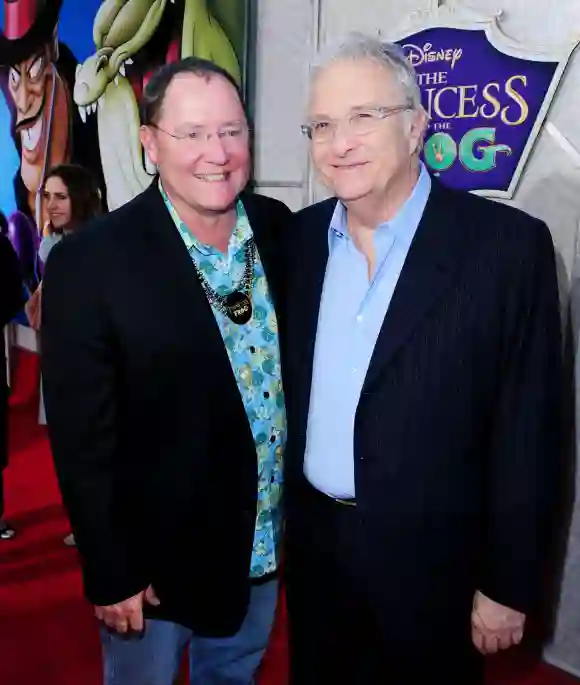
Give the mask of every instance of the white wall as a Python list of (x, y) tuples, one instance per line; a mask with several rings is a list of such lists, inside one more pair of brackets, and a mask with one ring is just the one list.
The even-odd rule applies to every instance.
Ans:
[(314, 3), (309, 0), (257, 0), (257, 42), (255, 100), (255, 174), (259, 192), (284, 200), (293, 210), (301, 207), (309, 201), (306, 192), (307, 163), (306, 146), (300, 130), (306, 97), (308, 64), (314, 43), (313, 14)]
[[(257, 140), (256, 175), (260, 192), (282, 199), (295, 209), (323, 196), (324, 192), (318, 186), (309, 184), (309, 168), (305, 144), (300, 131), (306, 97), (308, 61), (313, 53), (316, 42), (334, 38), (354, 29), (369, 31), (380, 29), (386, 35), (414, 10), (425, 9), (441, 3), (423, 0), (275, 0), (258, 0), (258, 16), (256, 132)], [(548, 118), (556, 137), (547, 130), (541, 133), (512, 203), (545, 220), (551, 228), (558, 256), (562, 299), (566, 311), (573, 279), (578, 290), (580, 271), (577, 265), (577, 245), (580, 220), (580, 157), (574, 157), (573, 150), (580, 150), (580, 52), (576, 52), (562, 81)], [(555, 46), (580, 36), (580, 0), (469, 0), (469, 6), (485, 14), (493, 14), (498, 7), (505, 11), (504, 28), (510, 36), (532, 47)], [(578, 505), (573, 524), (556, 639), (547, 654), (550, 659), (580, 673), (580, 505)], [(567, 151), (557, 137), (558, 131), (571, 146)], [(574, 305), (580, 313), (580, 295)], [(449, 0), (448, 5), (458, 5), (457, 0)]]
[[(323, 189), (308, 184), (309, 171), (305, 142), (300, 131), (307, 94), (308, 61), (313, 54), (317, 31), (317, 6), (320, 5), (319, 38), (321, 43), (353, 29), (387, 32), (402, 23), (412, 10), (429, 8), (431, 0), (291, 0), (258, 0), (258, 12), (256, 132), (256, 177), (261, 192), (282, 198), (294, 209), (324, 195)], [(580, 163), (565, 152), (550, 133), (543, 131), (512, 203), (547, 221), (551, 228), (563, 268), (561, 274), (563, 291), (569, 290), (575, 255), (576, 236), (580, 222)], [(580, 35), (580, 0), (558, 0), (558, 10), (546, 16), (547, 3), (543, 0), (470, 0), (469, 6), (486, 14), (492, 14), (499, 6), (505, 11), (504, 29), (514, 38), (532, 46), (556, 45)], [(580, 54), (577, 51), (561, 84), (548, 119), (571, 144), (580, 150)]]

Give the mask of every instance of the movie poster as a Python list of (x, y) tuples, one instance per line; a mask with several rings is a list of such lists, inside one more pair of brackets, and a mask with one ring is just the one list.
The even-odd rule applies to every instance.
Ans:
[(519, 177), (544, 118), (549, 102), (562, 71), (560, 61), (519, 57), (504, 52), (492, 43), (484, 30), (470, 30), (446, 27), (436, 27), (419, 32), (400, 41), (409, 61), (416, 69), (426, 111), (429, 117), (429, 128), (424, 149), (424, 161), (431, 172), (439, 176), (449, 186), (463, 190), (480, 192), (495, 197), (512, 197)]
[[(46, 173), (53, 165), (71, 162), (90, 167), (98, 179), (105, 206), (111, 211), (133, 198), (150, 184), (156, 171), (143, 152), (139, 139), (138, 100), (155, 67), (191, 55), (210, 59), (229, 71), (244, 88), (248, 2), (243, 0), (0, 0), (0, 209), (8, 219), (8, 235), (19, 257), (27, 298), (35, 291), (43, 275), (37, 249), (47, 225), (41, 190)], [(27, 325), (24, 312), (17, 322)]]

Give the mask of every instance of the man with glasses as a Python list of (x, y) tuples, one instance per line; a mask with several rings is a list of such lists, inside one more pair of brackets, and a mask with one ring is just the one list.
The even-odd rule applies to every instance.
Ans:
[(290, 211), (278, 201), (245, 192), (250, 170), (249, 129), (237, 85), (228, 73), (204, 60), (190, 58), (164, 66), (148, 82), (142, 102), (142, 144), (159, 172), (151, 187), (121, 208), (93, 222), (51, 254), (43, 285), (42, 363), (47, 417), (57, 473), (81, 558), (86, 594), (101, 621), (105, 685), (173, 685), (185, 647), (189, 648), (191, 681), (200, 685), (250, 685), (266, 646), (276, 607), (281, 524), (282, 459), (286, 430), (278, 344), (276, 308), (280, 300), (279, 238)]
[(482, 683), (482, 653), (496, 652), (521, 642), (527, 617), (540, 599), (559, 448), (560, 317), (553, 244), (548, 227), (519, 210), (446, 188), (428, 174), (419, 157), (427, 122), (414, 72), (397, 46), (356, 34), (345, 41), (314, 69), (305, 131), (316, 171), (335, 197), (300, 211), (288, 239), (289, 272), (284, 377), (288, 416), (287, 483), (287, 561), (292, 683), (424, 685), (436, 677), (457, 685)]

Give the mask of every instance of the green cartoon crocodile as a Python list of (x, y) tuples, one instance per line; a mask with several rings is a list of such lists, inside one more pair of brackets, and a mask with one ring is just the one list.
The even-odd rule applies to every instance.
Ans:
[[(149, 185), (156, 170), (144, 157), (139, 137), (139, 112), (134, 90), (126, 75), (126, 66), (133, 64), (133, 56), (149, 42), (155, 33), (171, 0), (104, 0), (96, 15), (93, 26), (93, 36), (96, 52), (77, 67), (73, 96), (83, 121), (96, 112), (98, 120), (98, 130), (101, 159), (107, 190), (108, 205), (111, 210), (127, 202)], [(240, 68), (233, 46), (220, 25), (211, 13), (206, 0), (183, 0), (183, 17), (181, 23), (180, 56), (194, 55), (211, 60), (229, 72), (239, 83), (241, 79)]]

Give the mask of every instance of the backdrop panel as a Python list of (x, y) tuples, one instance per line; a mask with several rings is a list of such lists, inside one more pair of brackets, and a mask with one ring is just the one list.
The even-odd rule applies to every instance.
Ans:
[[(40, 190), (46, 173), (51, 166), (65, 162), (75, 162), (91, 168), (98, 178), (108, 210), (116, 209), (146, 188), (154, 177), (155, 169), (144, 154), (139, 139), (138, 99), (153, 70), (161, 64), (191, 55), (210, 59), (228, 70), (244, 88), (247, 44), (248, 1), (238, 0), (4, 0), (0, 25), (0, 208), (9, 219), (8, 235), (19, 256), (27, 297), (35, 290), (42, 276), (42, 266), (36, 252), (46, 224), (46, 211)], [(21, 314), (18, 321), (26, 326), (25, 316)]]

